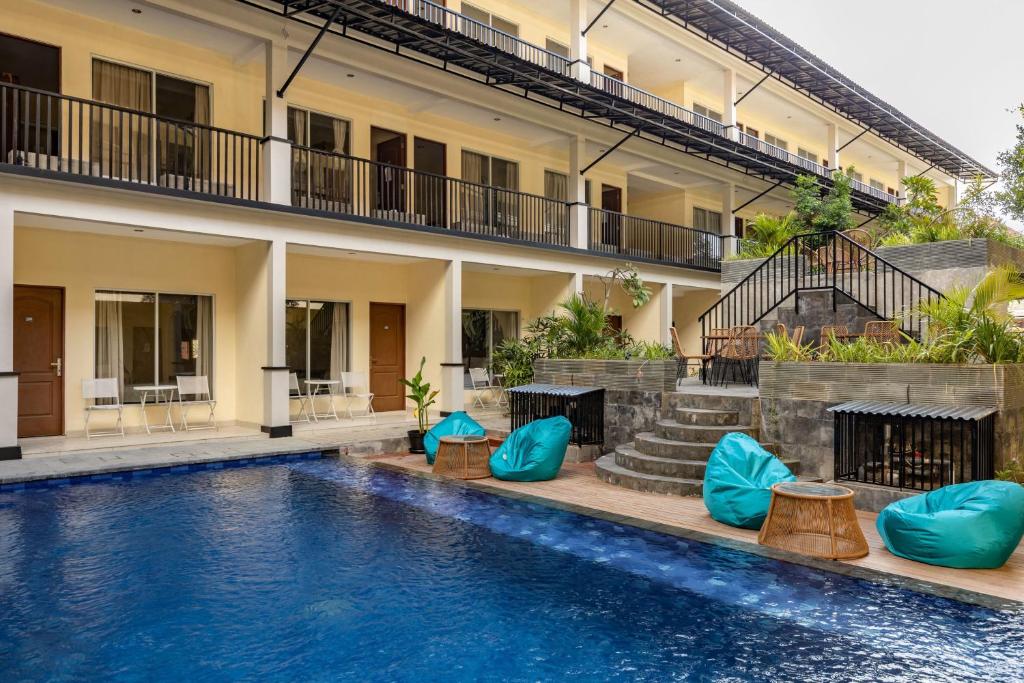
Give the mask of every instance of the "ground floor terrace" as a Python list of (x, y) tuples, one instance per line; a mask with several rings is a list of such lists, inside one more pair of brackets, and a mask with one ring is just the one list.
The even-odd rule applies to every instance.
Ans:
[[(10, 369), (0, 379), (6, 400), (0, 433), (5, 448), (39, 452), (34, 439), (84, 436), (88, 417), (90, 431), (107, 431), (116, 426), (117, 410), (87, 411), (86, 406), (114, 402), (114, 398), (89, 399), (94, 379), (113, 379), (127, 437), (159, 440), (156, 428), (206, 425), (211, 401), (217, 430), (261, 430), (275, 437), (320, 424), (310, 413), (332, 413), (328, 425), (355, 427), (368, 422), (368, 394), (377, 419), (403, 420), (411, 414), (399, 379), (414, 374), (424, 358), (424, 378), (440, 391), (434, 412), (495, 405), (498, 394), (473, 390), (469, 369), (489, 369), (493, 350), (502, 340), (522, 335), (534, 318), (559, 311), (559, 304), (575, 292), (604, 297), (603, 275), (626, 261), (572, 252), (559, 253), (490, 241), (464, 239), (268, 211), (11, 178), (23, 191), (0, 200), (5, 279), (12, 293), (0, 339)], [(671, 267), (637, 264), (653, 295), (650, 304), (635, 310), (620, 291), (611, 296), (617, 322), (637, 340), (666, 342), (674, 322), (687, 345), (697, 347), (699, 314), (717, 297), (717, 274)], [(183, 377), (204, 379), (190, 406), (155, 404), (154, 386), (175, 387)], [(304, 402), (294, 396), (318, 391), (326, 395)], [(167, 388), (161, 398), (183, 398)]]

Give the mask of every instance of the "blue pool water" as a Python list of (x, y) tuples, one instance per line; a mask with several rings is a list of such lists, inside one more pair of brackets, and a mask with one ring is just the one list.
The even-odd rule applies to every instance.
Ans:
[(256, 466), (145, 476), (0, 494), (0, 680), (207, 681), (233, 680), (300, 681), (616, 680), (843, 681), (1023, 680), (1024, 676), (1024, 620), (1019, 612), (993, 611), (469, 490), (330, 459), (303, 459)]

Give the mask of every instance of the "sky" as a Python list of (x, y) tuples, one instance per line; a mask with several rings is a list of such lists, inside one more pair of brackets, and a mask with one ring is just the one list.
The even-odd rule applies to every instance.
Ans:
[[(1024, 101), (1024, 51), (1020, 47), (1020, 30), (1024, 23), (1024, 0), (824, 0), (734, 0), (742, 6), (926, 128), (995, 171), (997, 154), (1013, 145), (1018, 117), (1011, 110)], [(1024, 229), (1019, 222), (1014, 227)]]

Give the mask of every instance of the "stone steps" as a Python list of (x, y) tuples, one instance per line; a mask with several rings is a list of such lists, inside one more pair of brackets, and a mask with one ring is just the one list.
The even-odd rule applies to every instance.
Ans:
[(715, 445), (725, 435), (734, 432), (744, 433), (757, 439), (758, 429), (748, 426), (738, 426), (734, 425), (724, 426), (684, 425), (672, 420), (661, 420), (655, 423), (655, 435), (663, 439), (694, 443), (708, 443)]
[(739, 424), (739, 413), (735, 411), (694, 408), (679, 408), (674, 411), (676, 422), (682, 425), (695, 426), (727, 426)]
[(703, 483), (701, 479), (687, 479), (676, 477), (641, 473), (628, 469), (616, 464), (614, 455), (609, 454), (602, 457), (595, 462), (595, 470), (598, 478), (605, 482), (633, 490), (683, 496), (697, 496), (701, 495)]
[(643, 432), (636, 435), (633, 444), (636, 450), (647, 455), (682, 460), (696, 460), (707, 461), (715, 445), (707, 443), (685, 442), (660, 437), (651, 432)]
[[(707, 464), (706, 460), (685, 460), (674, 458), (668, 458), (644, 454), (632, 446), (618, 446), (613, 456), (615, 464), (621, 467), (638, 473), (681, 478), (686, 479), (703, 479)], [(800, 464), (798, 460), (785, 460), (783, 461), (794, 473), (799, 474)]]

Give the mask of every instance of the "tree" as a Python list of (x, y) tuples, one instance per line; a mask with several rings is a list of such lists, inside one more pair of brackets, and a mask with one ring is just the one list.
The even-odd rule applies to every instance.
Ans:
[[(1003, 188), (995, 193), (995, 199), (1005, 214), (1019, 221), (1024, 221), (1024, 123), (1018, 122), (1016, 126), (1016, 141), (1013, 147), (999, 154), (997, 158), (1000, 169), (1000, 177)], [(1020, 104), (1017, 109), (1018, 114), (1024, 119), (1024, 104)]]
[(615, 282), (619, 283), (622, 289), (630, 298), (634, 308), (639, 308), (648, 303), (652, 295), (651, 291), (645, 284), (633, 266), (628, 263), (624, 266), (615, 268), (602, 276), (597, 276), (604, 288), (603, 307), (603, 313), (606, 317), (610, 311), (610, 301)]
[(833, 183), (824, 194), (817, 178), (809, 175), (799, 175), (791, 195), (795, 205), (794, 212), (795, 220), (801, 232), (843, 231), (852, 228), (854, 224), (851, 195), (852, 187), (852, 180), (848, 173), (837, 171), (833, 174)]

